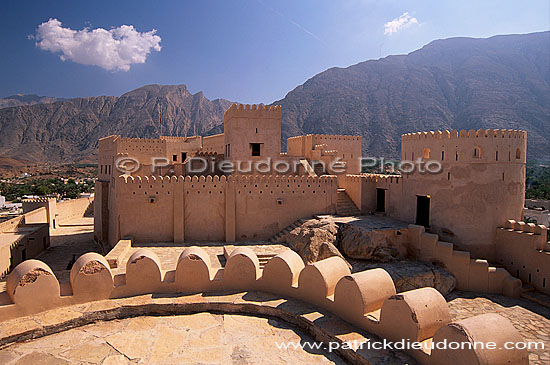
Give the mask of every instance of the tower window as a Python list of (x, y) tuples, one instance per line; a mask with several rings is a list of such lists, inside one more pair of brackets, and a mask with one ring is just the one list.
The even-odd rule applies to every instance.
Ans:
[(496, 151), (495, 158), (496, 161), (498, 161), (498, 151)]
[(177, 160), (177, 156), (175, 153), (173, 156), (173, 161), (176, 162)]
[(456, 152), (456, 155), (455, 158), (457, 162), (459, 159), (459, 154), (460, 153)]
[(423, 155), (424, 159), (429, 159), (430, 157), (430, 150), (429, 148), (425, 148), (423, 152)]
[(252, 156), (261, 156), (261, 143), (250, 143), (251, 150), (252, 152)]
[(481, 158), (481, 151), (480, 147), (475, 147), (473, 153), (473, 157), (476, 158)]
[(443, 161), (445, 156), (445, 152), (443, 151), (442, 150), (441, 157), (442, 162)]
[(519, 148), (517, 148), (516, 151), (516, 159), (520, 159), (521, 155), (521, 152)]

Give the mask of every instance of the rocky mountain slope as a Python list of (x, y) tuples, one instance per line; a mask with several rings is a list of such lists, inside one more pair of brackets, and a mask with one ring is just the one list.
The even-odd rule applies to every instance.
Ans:
[(158, 137), (160, 131), (159, 116), (161, 108), (163, 113), (162, 134), (182, 136), (196, 134), (202, 134), (223, 122), (223, 112), (231, 105), (229, 101), (221, 99), (210, 101), (201, 93), (191, 94), (184, 85), (171, 86), (149, 85), (129, 92), (119, 97), (107, 96), (78, 98), (46, 104), (29, 105), (0, 109), (0, 156), (5, 156), (34, 161), (54, 161), (58, 162), (81, 161), (94, 161), (99, 138), (113, 134), (119, 134), (129, 137)]
[[(434, 41), (413, 53), (364, 62), (345, 68), (332, 68), (313, 77), (287, 94), (285, 98), (274, 103), (283, 106), (282, 134), (284, 146), (287, 137), (310, 133), (337, 134), (358, 134), (363, 136), (363, 153), (368, 156), (399, 157), (400, 135), (407, 132), (433, 130), (495, 128), (528, 130), (528, 159), (550, 160), (550, 31), (523, 35), (497, 36), (485, 39), (455, 38)], [(225, 99), (207, 100), (202, 93), (191, 94), (184, 85), (172, 86), (149, 85), (129, 92), (119, 97), (107, 96), (80, 98), (0, 109), (0, 156), (35, 161), (70, 162), (75, 161), (94, 161), (98, 138), (113, 134), (131, 137), (156, 137), (160, 134), (159, 109), (163, 112), (163, 134), (178, 136), (219, 133), (223, 131), (223, 112), (231, 103)]]
[(410, 54), (363, 62), (347, 68), (332, 68), (315, 76), (286, 95), (284, 99), (273, 103), (283, 105), (283, 140), (290, 136), (308, 133), (347, 134), (362, 134), (364, 155), (373, 156), (399, 157), (400, 135), (407, 132), (452, 129), (468, 129), (490, 128), (523, 129), (528, 130), (528, 158), (550, 160), (550, 32), (522, 35), (496, 36), (488, 39), (454, 38), (435, 41)]

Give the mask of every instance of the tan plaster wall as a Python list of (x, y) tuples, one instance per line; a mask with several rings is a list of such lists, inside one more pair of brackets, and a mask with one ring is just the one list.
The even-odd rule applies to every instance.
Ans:
[(361, 164), (360, 159), (362, 156), (362, 136), (332, 135), (325, 135), (307, 134), (309, 135), (291, 137), (287, 139), (287, 154), (290, 156), (303, 156), (311, 161), (321, 161), (325, 162), (326, 168), (329, 169), (329, 163), (336, 160), (345, 162), (347, 166), (345, 174), (357, 174), (361, 173)]
[(326, 176), (313, 178), (295, 176), (273, 177), (262, 176), (196, 177), (188, 177), (168, 178), (138, 177), (118, 178), (116, 185), (116, 195), (112, 200), (109, 225), (110, 231), (109, 241), (112, 246), (122, 237), (131, 236), (138, 242), (195, 241), (199, 240), (220, 241), (266, 240), (299, 218), (309, 217), (315, 214), (330, 214), (335, 212), (337, 184), (335, 176)]
[(333, 177), (318, 177), (314, 178), (303, 176), (282, 176), (278, 178), (253, 177), (248, 180), (240, 181), (235, 184), (236, 218), (236, 240), (266, 240), (300, 218), (309, 217), (315, 214), (330, 214), (335, 212), (336, 202), (337, 180)]
[[(281, 106), (243, 105), (238, 105), (234, 104), (224, 113), (224, 125), (225, 143), (230, 145), (230, 154), (226, 157), (233, 161), (252, 161), (263, 160), (267, 158), (276, 159), (280, 158), (281, 148)], [(256, 157), (252, 155), (250, 143), (262, 143), (261, 150), (261, 155)]]
[(214, 152), (220, 154), (224, 154), (225, 152), (225, 137), (223, 133), (221, 134), (203, 137), (203, 141), (202, 150), (206, 152)]
[(94, 201), (94, 197), (86, 198), (73, 199), (65, 201), (61, 201), (56, 204), (56, 220), (59, 222), (63, 222), (71, 219), (83, 217), (87, 210), (91, 208), (90, 205), (92, 205)]
[[(507, 219), (521, 219), (524, 201), (525, 175), (526, 131), (513, 131), (473, 130), (469, 132), (463, 131), (419, 133), (402, 136), (402, 160), (422, 157), (425, 148), (431, 149), (429, 158), (443, 163), (443, 171), (438, 174), (423, 174), (416, 172), (403, 176), (403, 192), (400, 210), (395, 218), (415, 223), (417, 195), (431, 195), (430, 218), (430, 226), (447, 241), (454, 243), (471, 252), (473, 256), (494, 260), (495, 248), (494, 243), (496, 228), (503, 225)], [(480, 148), (481, 158), (474, 157), (474, 148)], [(518, 148), (520, 152), (520, 158), (516, 159), (515, 152)], [(496, 161), (496, 151), (500, 152)], [(460, 156), (456, 162), (456, 152)]]
[(505, 227), (498, 228), (496, 232), (496, 262), (502, 265), (515, 276), (520, 278), (523, 282), (531, 284), (537, 289), (545, 293), (550, 294), (550, 253), (546, 244), (547, 240), (547, 228), (543, 226), (537, 226), (533, 224), (526, 224), (519, 222), (508, 221)]

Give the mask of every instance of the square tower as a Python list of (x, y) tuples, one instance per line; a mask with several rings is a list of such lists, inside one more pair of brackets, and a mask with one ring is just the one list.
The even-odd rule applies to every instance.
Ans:
[(224, 122), (225, 148), (224, 153), (227, 160), (247, 162), (251, 162), (268, 159), (275, 160), (279, 159), (281, 151), (281, 106), (250, 105), (234, 104), (224, 113)]

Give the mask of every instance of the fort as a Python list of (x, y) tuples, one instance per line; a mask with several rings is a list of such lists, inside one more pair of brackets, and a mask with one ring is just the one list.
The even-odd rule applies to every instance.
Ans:
[[(258, 253), (308, 218), (326, 216), (352, 216), (367, 222), (371, 217), (402, 222), (399, 226), (374, 227), (401, 238), (392, 242), (407, 259), (439, 265), (455, 277), (457, 290), (519, 298), (526, 283), (543, 293), (550, 294), (550, 250), (545, 226), (522, 222), (525, 186), (526, 132), (513, 130), (484, 130), (421, 132), (402, 135), (401, 161), (436, 162), (441, 168), (437, 173), (410, 171), (392, 175), (363, 173), (361, 136), (311, 135), (288, 137), (286, 153), (281, 150), (281, 106), (232, 105), (224, 114), (224, 133), (212, 136), (173, 137), (161, 136), (157, 139), (124, 138), (116, 135), (99, 139), (98, 175), (94, 197), (65, 202), (43, 199), (23, 201), (24, 216), (0, 224), (1, 234), (11, 234), (30, 229), (46, 249), (49, 244), (48, 230), (94, 209), (94, 238), (108, 254), (85, 253), (73, 263), (68, 282), (62, 282), (45, 262), (29, 259), (39, 252), (2, 249), (2, 271), (8, 272), (4, 304), (0, 305), (0, 317), (6, 324), (0, 338), (0, 345), (43, 336), (97, 319), (125, 318), (123, 313), (189, 313), (216, 311), (267, 315), (287, 319), (311, 329), (316, 325), (306, 316), (278, 306), (246, 300), (246, 295), (229, 302), (215, 295), (226, 293), (270, 293), (280, 299), (301, 301), (334, 315), (356, 328), (392, 341), (408, 340), (422, 343), (421, 347), (404, 351), (420, 363), (495, 364), (529, 362), (527, 349), (502, 350), (505, 343), (522, 341), (522, 336), (508, 319), (492, 312), (453, 322), (446, 298), (434, 288), (426, 287), (398, 293), (391, 276), (385, 269), (352, 270), (344, 258), (334, 255), (310, 263), (290, 248), (268, 255)], [(68, 307), (76, 317), (25, 330), (8, 324)], [(495, 341), (496, 349), (430, 349), (430, 344), (446, 340), (469, 343)], [(235, 169), (228, 172), (220, 167), (223, 162), (235, 166), (244, 161), (263, 163), (268, 171)], [(339, 351), (341, 356), (352, 363), (368, 363), (357, 351)], [(78, 312), (78, 305), (95, 302), (104, 303), (108, 308)], [(223, 247), (224, 262), (219, 265), (207, 246)], [(171, 247), (170, 266), (152, 247)], [(279, 173), (275, 167), (283, 162), (299, 167), (291, 173)], [(195, 166), (202, 158), (209, 167), (207, 174), (197, 173)], [(210, 300), (197, 299), (196, 294), (210, 293)], [(325, 340), (338, 337), (327, 329)], [(33, 247), (29, 240), (23, 246)]]

